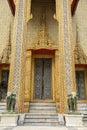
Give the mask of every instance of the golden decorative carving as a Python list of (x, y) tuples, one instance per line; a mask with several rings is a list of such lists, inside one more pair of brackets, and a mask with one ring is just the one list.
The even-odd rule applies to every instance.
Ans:
[(32, 54), (31, 56), (31, 51), (27, 51), (26, 60), (26, 70), (25, 74), (26, 72), (25, 77), (26, 75), (25, 80), (25, 101), (29, 102), (30, 100), (30, 91), (31, 77), (31, 58)]
[(56, 101), (55, 99), (56, 103), (56, 106), (57, 112), (60, 112), (60, 98), (61, 92), (59, 82), (59, 74), (60, 76), (59, 71), (59, 53), (57, 49), (55, 52), (55, 97)]
[(87, 57), (82, 48), (80, 44), (78, 44), (80, 43), (76, 44), (74, 52), (75, 64), (87, 64)]
[(0, 63), (10, 63), (10, 59), (11, 51), (11, 45), (9, 44), (5, 46), (7, 47), (5, 48), (0, 56)]
[[(57, 91), (59, 92), (56, 92), (56, 99), (57, 98), (56, 102), (56, 106), (57, 112), (62, 113), (64, 113), (66, 108), (66, 91), (64, 83), (64, 73), (65, 75), (64, 66), (64, 44), (63, 46), (64, 42), (64, 36), (63, 31), (64, 33), (63, 20), (63, 13), (62, 6), (63, 4), (61, 0), (58, 0), (57, 2), (57, 6), (56, 4), (58, 13), (57, 16), (58, 14), (60, 15), (56, 17), (59, 17), (59, 52), (56, 52), (55, 55), (55, 60), (59, 61), (58, 62), (57, 64), (57, 62), (55, 63), (57, 70), (54, 71), (58, 71), (55, 73), (57, 73), (56, 77), (58, 81), (58, 86), (56, 86), (58, 90)], [(57, 94), (57, 93), (59, 93), (59, 97)], [(59, 76), (58, 74), (59, 72)]]
[(10, 63), (11, 51), (11, 26), (9, 29), (9, 34), (8, 43), (6, 45), (6, 47), (5, 47), (0, 55), (0, 63)]
[(59, 57), (58, 50), (56, 50), (55, 53), (55, 89), (56, 101), (57, 101), (61, 100), (58, 98), (60, 98), (59, 94), (60, 95), (59, 82), (59, 72), (58, 68), (59, 70), (58, 64), (59, 66)]
[[(56, 98), (57, 112), (64, 113), (66, 112), (66, 108), (67, 104), (66, 97), (67, 96), (66, 91), (66, 84), (65, 79), (67, 78), (65, 74), (64, 58), (65, 58), (64, 54), (64, 49), (67, 49), (65, 48), (64, 47), (64, 23), (65, 25), (64, 20), (63, 13), (64, 13), (62, 8), (63, 6), (63, 0), (56, 0), (56, 13), (54, 16), (58, 21), (59, 19), (59, 46), (53, 42), (49, 36), (46, 31), (46, 19), (45, 14), (43, 14), (42, 19), (40, 31), (37, 36), (31, 44), (27, 46), (26, 58), (21, 55), (24, 53), (24, 48), (21, 47), (22, 50), (20, 54), (21, 54), (20, 61), (20, 78), (18, 81), (18, 112), (24, 112), (22, 111), (28, 112), (29, 102), (31, 98), (30, 96), (30, 92), (33, 97), (33, 90), (32, 93), (31, 93), (31, 77), (34, 78), (34, 73), (33, 75), (32, 69), (34, 72), (34, 68), (35, 67), (31, 67), (31, 61), (32, 55), (31, 50), (46, 49), (51, 50), (55, 50), (55, 63), (54, 62), (54, 58), (52, 64), (55, 64), (55, 67), (56, 68), (52, 70), (54, 73), (54, 70), (55, 70), (55, 77), (53, 75), (52, 81), (53, 79), (53, 86), (55, 82), (55, 88), (53, 88), (54, 94), (53, 99), (54, 97), (54, 102)], [(13, 83), (13, 76), (14, 72), (13, 72), (15, 56), (16, 40), (17, 34), (16, 32), (17, 28), (16, 28), (14, 32), (15, 32), (13, 44), (14, 48), (13, 47), (12, 57), (12, 61), (10, 71), (9, 90), (10, 91), (12, 91)], [(26, 0), (26, 4), (27, 3), (25, 7), (25, 21), (29, 22), (30, 16), (31, 0)], [(70, 40), (69, 43), (70, 51), (71, 51), (72, 45), (71, 46), (72, 40), (71, 35), (71, 31), (69, 28), (71, 28), (69, 18), (70, 20), (70, 16), (67, 16), (68, 21), (68, 35), (70, 36), (69, 39)], [(73, 82), (75, 77), (73, 78), (74, 71), (73, 62), (75, 61), (70, 61), (71, 66), (70, 75), (69, 75)], [(23, 68), (24, 61), (24, 57), (26, 60), (26, 69)], [(17, 27), (17, 23), (18, 15), (17, 18), (16, 16), (15, 26)], [(24, 97), (21, 98), (21, 96), (24, 89)], [(25, 80), (23, 79), (24, 77), (23, 73), (24, 71), (25, 69)], [(24, 24), (22, 27), (22, 31), (24, 32)], [(73, 54), (72, 52), (70, 54), (73, 58)], [(22, 21), (24, 20), (24, 16), (21, 20)], [(25, 82), (25, 89), (24, 86), (24, 80)], [(22, 41), (22, 43), (25, 43), (25, 41)], [(32, 86), (33, 84), (33, 79), (32, 81)], [(26, 108), (23, 110), (24, 106)], [(17, 16), (18, 14), (18, 12), (17, 11)], [(20, 40), (24, 40), (24, 37), (23, 39)], [(70, 85), (73, 86), (73, 85), (74, 84)], [(59, 52), (58, 50), (59, 47)], [(71, 58), (70, 60), (72, 60)], [(33, 65), (34, 66), (34, 62)], [(68, 2), (67, 3), (68, 5)], [(18, 8), (17, 10), (18, 11)], [(22, 35), (21, 36), (22, 38)]]
[(74, 54), (75, 64), (87, 64), (87, 58), (86, 54), (85, 54), (83, 49), (81, 45), (80, 44), (79, 36), (78, 29), (78, 25), (76, 28), (76, 45), (74, 50)]
[[(25, 0), (17, 0), (16, 13), (14, 23), (14, 30), (13, 34), (14, 36), (12, 41), (12, 45), (11, 60), (10, 71), (9, 82), (8, 91), (10, 92), (14, 92), (16, 95), (17, 99), (16, 106), (18, 113), (23, 113), (24, 111), (24, 94), (23, 96), (24, 88), (24, 82), (25, 72), (24, 74), (25, 68), (24, 69), (25, 65), (25, 47), (26, 45), (24, 40), (25, 36), (24, 38), (25, 31), (24, 28), (25, 16), (24, 18), (25, 7), (24, 9), (25, 5)], [(21, 22), (20, 20), (21, 18)]]
[(33, 43), (28, 46), (28, 49), (32, 49), (35, 50), (40, 49), (44, 49), (53, 50), (58, 49), (58, 47), (49, 37), (46, 31), (46, 19), (44, 14), (43, 13), (42, 20), (40, 31), (38, 35), (33, 42)]
[[(75, 77), (73, 78), (75, 72), (74, 69), (74, 60), (73, 60), (74, 58), (73, 49), (72, 32), (71, 22), (70, 7), (70, 1), (66, 0), (58, 0), (57, 3), (56, 8), (57, 6), (57, 14), (56, 12), (57, 16), (57, 17), (59, 21), (59, 61), (58, 65), (59, 69), (59, 90), (61, 90), (60, 93), (59, 98), (59, 102), (60, 103), (56, 102), (57, 106), (57, 111), (58, 109), (60, 113), (64, 113), (66, 112), (67, 104), (67, 94), (71, 92), (75, 87)], [(69, 11), (69, 12), (67, 11), (68, 9)], [(67, 76), (68, 74), (69, 76), (69, 77)]]

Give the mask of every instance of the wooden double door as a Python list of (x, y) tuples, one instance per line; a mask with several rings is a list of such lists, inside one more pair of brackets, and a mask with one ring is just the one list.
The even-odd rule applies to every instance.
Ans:
[(35, 58), (34, 61), (34, 98), (33, 96), (34, 100), (52, 100), (53, 96), (52, 87), (52, 58)]

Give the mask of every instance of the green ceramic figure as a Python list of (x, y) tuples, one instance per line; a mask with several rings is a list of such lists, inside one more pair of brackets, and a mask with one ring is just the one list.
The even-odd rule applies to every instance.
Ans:
[(7, 99), (6, 97), (7, 101), (6, 99), (7, 103), (7, 109), (10, 113), (11, 112), (15, 111), (16, 99), (16, 94), (14, 94), (10, 92), (7, 93)]
[(77, 96), (75, 92), (73, 92), (69, 95), (68, 96), (68, 101), (67, 99), (68, 104), (68, 108), (70, 112), (75, 112), (77, 109)]
[(11, 97), (11, 111), (15, 111), (16, 99), (16, 94), (12, 94)]
[(11, 92), (8, 92), (7, 95), (6, 99), (7, 105), (7, 110), (10, 111), (11, 109)]

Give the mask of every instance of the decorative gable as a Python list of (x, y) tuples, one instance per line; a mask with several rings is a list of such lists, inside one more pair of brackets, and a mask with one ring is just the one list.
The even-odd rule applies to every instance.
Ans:
[(33, 43), (31, 43), (28, 47), (28, 49), (36, 50), (39, 49), (44, 49), (53, 50), (58, 49), (58, 45), (54, 43), (51, 39), (51, 37), (50, 39), (46, 31), (46, 25), (45, 21), (46, 21), (44, 14), (43, 13), (42, 21), (40, 29), (40, 31), (37, 36), (34, 40)]
[(0, 56), (0, 63), (10, 63), (10, 59), (11, 51), (11, 45), (9, 43), (3, 51), (1, 55)]
[(76, 44), (74, 52), (75, 62), (75, 64), (87, 64), (87, 57), (84, 52), (80, 44)]

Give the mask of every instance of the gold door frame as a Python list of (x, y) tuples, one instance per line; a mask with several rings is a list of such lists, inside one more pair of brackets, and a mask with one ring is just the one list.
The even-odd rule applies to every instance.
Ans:
[[(54, 56), (52, 55), (33, 55), (32, 58), (32, 76), (31, 80), (32, 78), (31, 85), (31, 102), (55, 102), (55, 94), (54, 81)], [(53, 99), (51, 100), (37, 100), (33, 99), (34, 93), (34, 59), (37, 58), (52, 58), (52, 89)]]

